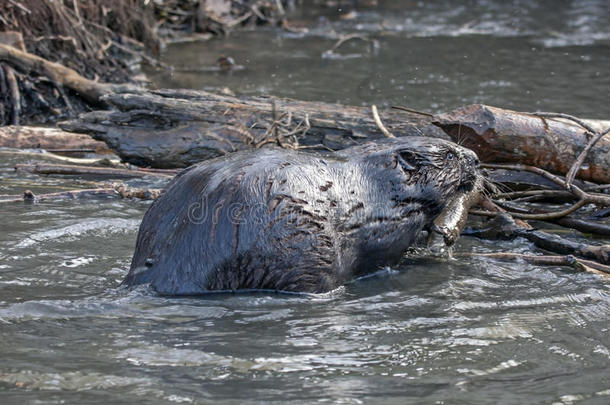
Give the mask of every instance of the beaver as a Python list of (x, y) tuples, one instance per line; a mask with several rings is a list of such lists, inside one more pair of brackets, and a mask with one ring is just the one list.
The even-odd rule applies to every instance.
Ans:
[(471, 191), (478, 178), (479, 162), (474, 152), (448, 141), (421, 137), (404, 137), (350, 147), (329, 156), (276, 148), (237, 153), (191, 166), (175, 177), (146, 213), (140, 227), (130, 271), (122, 284), (127, 286), (148, 283), (159, 293), (165, 295), (193, 295), (219, 291), (264, 290), (317, 293), (330, 291), (353, 279), (397, 263), (422, 230), (430, 226), (456, 193)]

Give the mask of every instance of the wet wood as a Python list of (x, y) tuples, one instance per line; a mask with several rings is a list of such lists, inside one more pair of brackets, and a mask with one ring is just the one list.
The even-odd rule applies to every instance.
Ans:
[(449, 202), (446, 209), (435, 219), (431, 230), (442, 235), (446, 246), (451, 246), (455, 244), (465, 225), (467, 220), (469, 210), (480, 202), (483, 197), (481, 193), (484, 187), (482, 178), (478, 178), (473, 190), (455, 195)]
[(116, 184), (112, 187), (108, 187), (91, 189), (73, 190), (61, 192), (42, 194), (36, 195), (29, 190), (25, 190), (22, 196), (6, 195), (0, 195), (0, 203), (35, 202), (78, 199), (89, 198), (122, 198), (131, 199), (154, 200), (160, 196), (162, 191), (161, 189), (150, 189), (129, 187), (123, 184)]
[(14, 170), (44, 175), (52, 174), (65, 175), (88, 175), (108, 177), (112, 178), (137, 177), (144, 177), (148, 176), (152, 177), (171, 178), (175, 176), (176, 172), (170, 171), (143, 170), (139, 169), (125, 169), (89, 166), (51, 164), (43, 163), (37, 163), (35, 164), (17, 164)]
[(610, 265), (610, 245), (592, 245), (568, 239), (546, 232), (521, 226), (508, 214), (499, 214), (485, 228), (464, 230), (463, 234), (487, 239), (512, 239), (518, 237), (523, 237), (540, 249), (563, 255), (573, 255), (582, 258), (595, 261), (604, 265)]
[(3, 65), (5, 66), (0, 66), (0, 69), (3, 68), (6, 81), (8, 89), (8, 98), (12, 110), (11, 115), (10, 123), (13, 125), (19, 125), (19, 119), (21, 112), (21, 96), (18, 85), (14, 70), (8, 65)]
[[(370, 140), (382, 139), (386, 137), (378, 128), (370, 107), (353, 106), (267, 97), (245, 97), (239, 98), (200, 91), (174, 90), (159, 90), (149, 92), (114, 94), (108, 95), (103, 99), (113, 107), (115, 111), (96, 111), (82, 115), (79, 119), (60, 124), (66, 130), (90, 134), (95, 139), (104, 141), (124, 160), (135, 165), (165, 168), (186, 167), (197, 162), (239, 150), (252, 149), (264, 144), (275, 143), (286, 147), (328, 150), (337, 150)], [(378, 112), (386, 128), (396, 136), (427, 136), (449, 138), (439, 128), (433, 125), (430, 117), (412, 113), (387, 109)], [(286, 130), (280, 138), (273, 129), (280, 126)]]
[[(610, 224), (603, 222), (603, 219), (597, 220), (594, 218), (585, 219), (572, 216), (564, 216), (560, 218), (552, 218), (545, 220), (548, 222), (554, 223), (558, 225), (585, 233), (594, 234), (602, 236), (610, 236)], [(518, 206), (510, 202), (496, 202), (504, 208), (510, 209), (513, 216), (513, 218), (515, 213), (531, 214), (539, 214), (546, 212), (536, 207), (528, 206)]]
[(544, 255), (532, 255), (506, 252), (508, 253), (478, 253), (460, 254), (460, 256), (480, 257), (508, 261), (521, 260), (536, 265), (559, 266), (568, 266), (576, 269), (580, 271), (585, 271), (597, 274), (606, 277), (610, 277), (610, 266), (600, 264), (596, 262), (575, 257), (571, 255), (554, 256)]
[(108, 153), (111, 151), (104, 142), (94, 140), (89, 135), (69, 132), (56, 128), (33, 127), (21, 126), (7, 126), (5, 127), (0, 127), (0, 147), (4, 147), (20, 149), (43, 149), (55, 152), (70, 150), (88, 150), (98, 153)]
[[(475, 151), (483, 162), (508, 163), (517, 163), (539, 167), (553, 173), (565, 175), (589, 142), (590, 137), (585, 129), (576, 123), (560, 118), (542, 118), (532, 114), (512, 111), (483, 105), (470, 105), (435, 117), (435, 124), (442, 128), (455, 141)], [(610, 137), (606, 136), (599, 140), (595, 146), (589, 151), (576, 177), (585, 180), (601, 183), (610, 183)], [(603, 126), (610, 124), (602, 122), (598, 127)]]
[(74, 70), (57, 63), (49, 61), (40, 57), (20, 50), (11, 46), (0, 43), (0, 61), (4, 61), (9, 63), (18, 69), (23, 72), (35, 72), (40, 75), (48, 77), (51, 81), (76, 92), (83, 98), (93, 105), (103, 105), (102, 96), (111, 93), (127, 91), (132, 91), (137, 88), (131, 85), (102, 83), (87, 79)]

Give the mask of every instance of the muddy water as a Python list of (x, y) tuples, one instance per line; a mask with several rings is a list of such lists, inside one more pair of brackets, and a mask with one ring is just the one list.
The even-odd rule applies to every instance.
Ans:
[[(610, 290), (606, 281), (570, 269), (476, 259), (408, 258), (403, 264), (324, 296), (226, 295), (178, 299), (159, 297), (144, 288), (128, 291), (116, 288), (129, 267), (138, 225), (149, 203), (109, 200), (0, 204), (0, 404), (49, 403), (270, 403), (344, 403), (389, 404), (420, 403), (480, 404), (565, 403), (607, 404), (610, 399), (610, 341), (609, 334)], [(610, 57), (607, 1), (490, 3), (410, 2), (384, 2), (392, 8), (384, 14), (365, 8), (352, 20), (339, 20), (335, 11), (319, 9), (301, 17), (314, 27), (304, 36), (267, 31), (233, 35), (226, 40), (169, 47), (164, 58), (187, 71), (155, 75), (157, 85), (215, 89), (226, 87), (239, 94), (267, 93), (357, 104), (375, 103), (398, 104), (434, 111), (472, 102), (484, 102), (526, 110), (557, 110), (607, 119), (610, 84), (607, 68)], [(0, 154), (0, 194), (21, 193), (25, 187), (40, 192), (89, 187), (88, 179), (34, 176), (13, 173), (12, 166), (34, 158)], [(461, 238), (456, 251), (533, 251), (527, 241), (490, 242)], [(378, 40), (378, 45), (350, 41), (328, 58), (320, 55), (336, 41), (327, 35), (330, 26), (337, 34), (359, 32)], [(224, 52), (245, 68), (226, 74), (208, 68)], [(150, 180), (133, 181), (133, 185), (159, 185)]]

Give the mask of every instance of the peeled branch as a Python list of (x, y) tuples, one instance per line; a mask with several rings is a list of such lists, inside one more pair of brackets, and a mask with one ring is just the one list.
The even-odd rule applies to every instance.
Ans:
[(432, 227), (432, 231), (442, 235), (445, 243), (449, 247), (455, 243), (464, 227), (465, 226), (470, 208), (479, 203), (482, 197), (483, 181), (480, 176), (471, 191), (455, 195), (444, 210), (435, 220)]

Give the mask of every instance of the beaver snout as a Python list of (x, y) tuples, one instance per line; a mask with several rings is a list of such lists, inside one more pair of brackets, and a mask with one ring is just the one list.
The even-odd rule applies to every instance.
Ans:
[(472, 151), (463, 147), (460, 154), (461, 160), (461, 165), (460, 183), (458, 187), (459, 191), (466, 191), (468, 192), (472, 190), (474, 186), (479, 175), (480, 162), (476, 154)]
[(460, 179), (460, 183), (458, 187), (459, 190), (468, 192), (472, 190), (480, 174), (478, 169), (480, 166), (479, 160), (475, 157), (468, 157), (462, 165)]
[(479, 169), (480, 165), (480, 162), (477, 155), (471, 150), (470, 149), (462, 148), (462, 154), (461, 152), (462, 161), (464, 165), (474, 170)]

